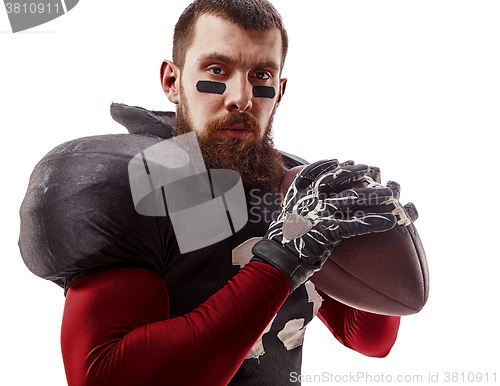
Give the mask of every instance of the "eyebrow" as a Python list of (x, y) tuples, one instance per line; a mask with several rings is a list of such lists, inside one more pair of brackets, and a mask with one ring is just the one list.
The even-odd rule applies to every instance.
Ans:
[[(204, 54), (197, 59), (197, 63), (200, 64), (205, 61), (210, 60), (217, 60), (226, 64), (234, 66), (236, 65), (236, 61), (232, 58), (226, 55), (214, 52), (215, 53)], [(279, 66), (276, 62), (272, 61), (262, 61), (264, 62), (259, 62), (251, 67), (258, 68), (271, 68), (279, 72)]]

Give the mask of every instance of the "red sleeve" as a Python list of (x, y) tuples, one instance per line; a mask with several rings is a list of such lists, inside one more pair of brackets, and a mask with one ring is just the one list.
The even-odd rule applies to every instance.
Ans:
[(355, 309), (345, 305), (337, 301), (320, 291), (319, 291), (324, 300), (318, 312), (318, 316), (339, 341), (344, 345), (362, 354), (373, 357), (384, 357), (388, 355), (396, 339), (400, 322), (400, 317), (380, 315)]
[(63, 357), (69, 386), (128, 385), (226, 385), (240, 366), (248, 352), (279, 309), (289, 293), (289, 282), (280, 272), (265, 263), (251, 261), (224, 287), (199, 307), (185, 316), (169, 319), (169, 298), (163, 281), (156, 275), (148, 271), (134, 268), (110, 269), (89, 274), (75, 281), (68, 291), (64, 311), (61, 336)]

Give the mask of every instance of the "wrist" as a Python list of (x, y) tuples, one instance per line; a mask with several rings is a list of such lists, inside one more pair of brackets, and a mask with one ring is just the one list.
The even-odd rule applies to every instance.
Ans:
[(315, 271), (311, 269), (304, 267), (301, 263), (300, 259), (292, 253), (284, 246), (270, 239), (264, 239), (255, 244), (252, 250), (254, 256), (252, 260), (262, 261), (278, 269), (288, 280), (290, 284), (290, 293), (294, 290), (308, 279)]

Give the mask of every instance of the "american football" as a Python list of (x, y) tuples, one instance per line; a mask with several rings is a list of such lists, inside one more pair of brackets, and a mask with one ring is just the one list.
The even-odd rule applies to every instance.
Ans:
[[(394, 212), (399, 220), (395, 227), (389, 231), (345, 238), (335, 248), (322, 268), (309, 279), (325, 294), (345, 304), (358, 309), (378, 314), (404, 316), (419, 312), (426, 303), (429, 292), (429, 276), (425, 252), (417, 231), (405, 208), (396, 200), (392, 203), (384, 204), (379, 207), (369, 207), (370, 212)], [(281, 185), (281, 194), (285, 193), (298, 172), (306, 166), (298, 166), (288, 171), (283, 178)]]

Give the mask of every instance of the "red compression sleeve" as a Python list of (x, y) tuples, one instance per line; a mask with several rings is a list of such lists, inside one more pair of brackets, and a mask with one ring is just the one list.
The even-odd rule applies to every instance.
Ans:
[(169, 299), (164, 283), (157, 275), (145, 270), (130, 268), (112, 269), (89, 274), (75, 281), (68, 291), (65, 305), (61, 336), (63, 357), (69, 386), (132, 385), (226, 385), (240, 366), (249, 350), (279, 309), (289, 293), (289, 282), (280, 272), (265, 263), (251, 261), (224, 287), (199, 307), (185, 316), (169, 319)]
[(318, 316), (339, 341), (344, 345), (362, 354), (373, 357), (384, 357), (388, 355), (396, 339), (400, 323), (400, 317), (380, 315), (355, 309), (345, 305), (337, 301), (320, 291), (319, 291), (323, 299), (323, 303), (318, 312)]

